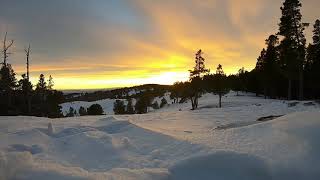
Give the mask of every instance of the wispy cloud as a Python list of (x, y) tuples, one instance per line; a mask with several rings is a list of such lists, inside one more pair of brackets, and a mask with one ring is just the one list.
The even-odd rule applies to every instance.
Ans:
[[(35, 0), (23, 1), (14, 0), (2, 2), (0, 9), (0, 34), (8, 30), (10, 38), (16, 39), (14, 54), (10, 57), (10, 61), (19, 73), (23, 73), (25, 67), (23, 49), (30, 42), (32, 46), (32, 75), (34, 80), (40, 73), (51, 74), (56, 78), (56, 87), (61, 88), (78, 87), (91, 86), (89, 87), (118, 86), (146, 83), (153, 81), (158, 77), (157, 81), (171, 73), (172, 77), (166, 83), (187, 78), (187, 70), (192, 67), (194, 52), (200, 48), (204, 50), (208, 68), (214, 69), (218, 63), (222, 63), (227, 73), (233, 73), (243, 66), (249, 70), (253, 67), (260, 50), (264, 45), (264, 40), (269, 34), (277, 32), (277, 25), (282, 1), (276, 0), (265, 1), (261, 0), (205, 0), (201, 1), (193, 0), (137, 0), (133, 1), (125, 0), (112, 0), (108, 1), (98, 0), (93, 1), (81, 0), (76, 1), (68, 0)], [(303, 0), (303, 13), (306, 21), (311, 22), (317, 18), (320, 1), (314, 0)], [(77, 87), (74, 83), (78, 83)]]

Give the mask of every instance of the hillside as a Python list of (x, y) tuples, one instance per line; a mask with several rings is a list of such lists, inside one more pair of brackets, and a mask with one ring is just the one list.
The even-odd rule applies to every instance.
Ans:
[[(267, 100), (246, 94), (240, 96), (230, 93), (224, 100), (223, 109), (216, 108), (217, 100), (216, 96), (209, 94), (204, 95), (200, 100), (200, 109), (196, 111), (190, 111), (190, 104), (177, 104), (143, 115), (115, 115), (93, 116), (53, 119), (30, 117), (0, 117), (0, 179), (105, 179), (214, 179), (250, 179), (254, 180), (267, 179), (317, 179), (320, 174), (320, 157), (318, 153), (320, 145), (317, 139), (320, 134), (319, 105), (313, 102), (298, 102), (274, 100)], [(282, 115), (276, 119), (268, 118), (257, 122), (257, 118)], [(48, 123), (52, 124), (53, 128), (48, 128)]]

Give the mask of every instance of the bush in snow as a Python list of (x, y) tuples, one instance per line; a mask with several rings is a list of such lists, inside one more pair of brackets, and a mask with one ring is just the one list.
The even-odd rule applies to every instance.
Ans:
[(126, 109), (124, 102), (120, 100), (116, 100), (114, 103), (114, 107), (113, 110), (115, 114), (125, 114), (126, 112), (125, 107)]
[(88, 115), (101, 115), (103, 114), (103, 110), (101, 106), (102, 105), (96, 104), (94, 104), (90, 106), (87, 110)]
[(160, 108), (162, 108), (169, 103), (167, 101), (165, 98), (162, 98), (160, 106)]
[(81, 106), (79, 109), (79, 114), (80, 116), (84, 116), (88, 114), (86, 109), (85, 108)]

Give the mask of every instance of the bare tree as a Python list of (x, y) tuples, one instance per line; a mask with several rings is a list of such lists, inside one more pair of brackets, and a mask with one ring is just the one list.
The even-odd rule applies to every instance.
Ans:
[(29, 71), (29, 64), (30, 52), (30, 48), (31, 50), (30, 43), (28, 47), (29, 48), (25, 48), (26, 58), (27, 72), (27, 76), (28, 82), (30, 80)]
[(7, 44), (7, 33), (6, 31), (3, 43), (3, 51), (2, 49), (3, 57), (3, 65), (6, 66), (7, 64), (7, 60), (8, 56), (12, 53), (8, 52), (9, 48), (13, 45), (14, 41), (15, 40), (10, 40)]
[[(29, 61), (31, 49), (30, 43), (28, 47), (29, 48), (25, 48), (26, 57), (27, 73), (27, 83), (31, 82), (30, 81), (29, 66)], [(32, 92), (30, 92), (32, 88), (32, 85), (30, 90), (29, 87), (27, 91), (26, 91), (28, 112), (29, 115), (31, 112), (31, 97), (30, 93)]]

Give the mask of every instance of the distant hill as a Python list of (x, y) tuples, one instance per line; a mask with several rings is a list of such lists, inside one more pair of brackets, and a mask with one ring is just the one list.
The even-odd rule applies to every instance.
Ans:
[(155, 96), (162, 95), (166, 92), (170, 90), (171, 86), (171, 85), (148, 84), (147, 84), (143, 85), (142, 85), (130, 87), (126, 87), (113, 89), (97, 90), (70, 90), (64, 91), (65, 101), (65, 102), (80, 101), (87, 101), (89, 102), (96, 101), (104, 99), (122, 99), (135, 98), (140, 96), (146, 92)]

